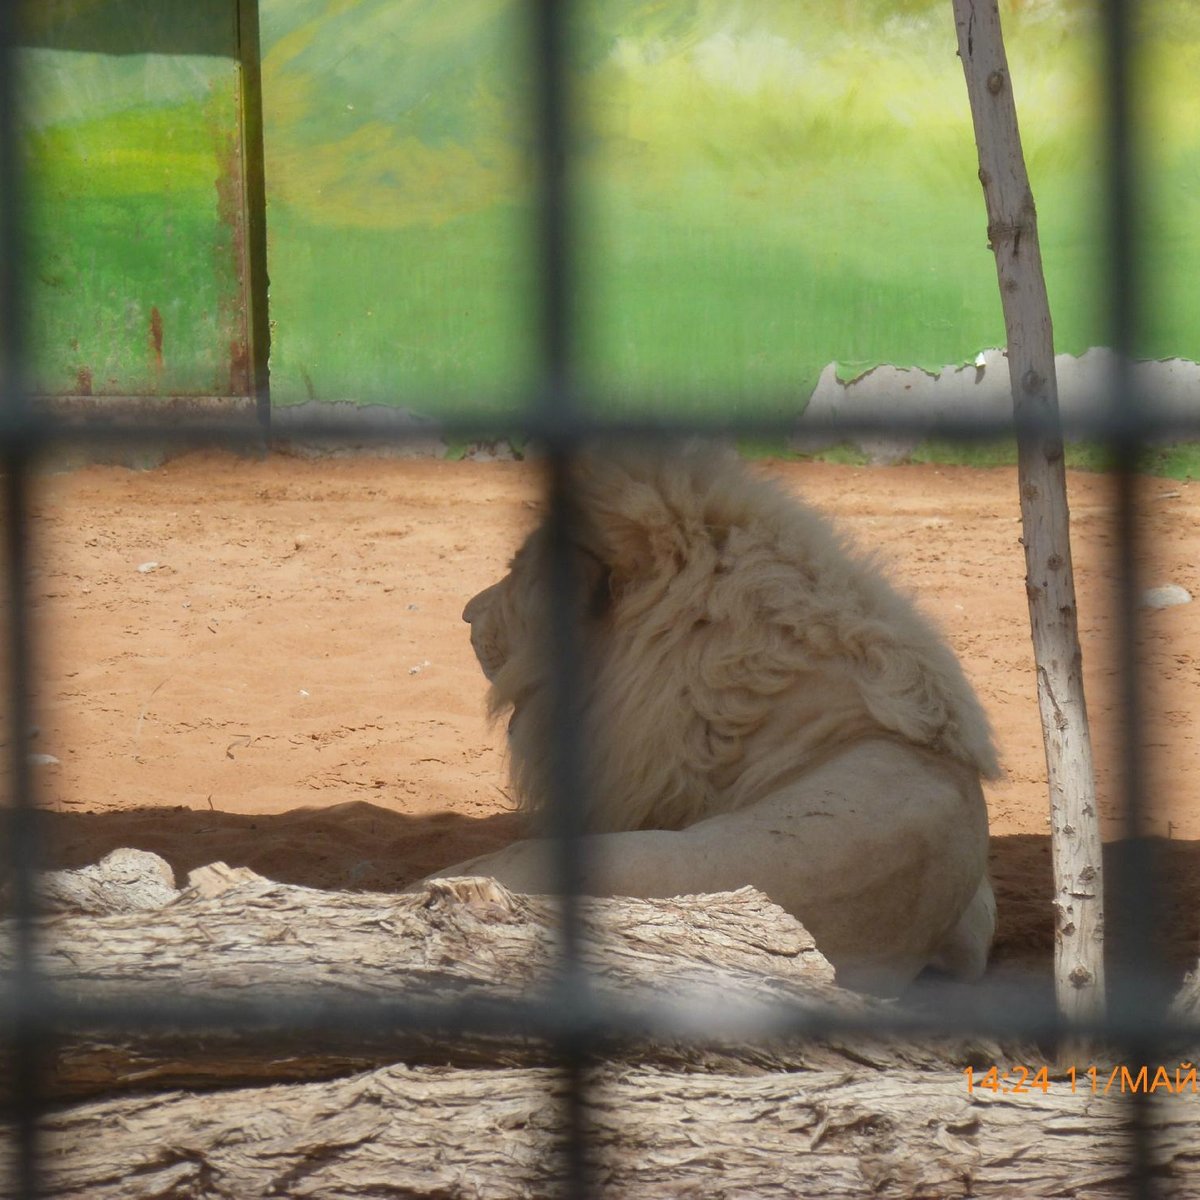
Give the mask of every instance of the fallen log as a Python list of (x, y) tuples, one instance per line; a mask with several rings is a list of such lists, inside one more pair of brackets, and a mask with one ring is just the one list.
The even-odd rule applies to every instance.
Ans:
[[(147, 1030), (117, 1039), (83, 1035), (65, 1047), (55, 1088), (59, 1097), (93, 1090), (325, 1076), (322, 1082), (226, 1089), (217, 1096), (174, 1091), (93, 1101), (46, 1114), (41, 1128), (46, 1197), (128, 1198), (174, 1195), (327, 1197), (387, 1195), (505, 1199), (553, 1194), (560, 1186), (561, 1081), (546, 1042), (512, 1037), (414, 1035), (323, 1050), (302, 1040)], [(999, 1090), (967, 1085), (966, 1062), (1010, 1064), (995, 1045), (901, 1046), (861, 1037), (762, 1047), (641, 1044), (588, 1071), (587, 1124), (598, 1196), (1031, 1196), (1104, 1197), (1126, 1194), (1131, 1183), (1127, 1088), (1059, 1074), (1014, 1093), (1018, 1074), (1003, 1074)], [(156, 991), (200, 991), (219, 997), (372, 997), (404, 993), (433, 1001), (473, 994), (515, 996), (547, 979), (556, 962), (553, 901), (512, 895), (485, 880), (438, 881), (414, 896), (346, 895), (289, 887), (217, 865), (192, 874), (189, 886), (152, 914), (126, 872), (100, 890), (84, 887), (84, 903), (131, 910), (114, 916), (53, 916), (40, 924), (43, 963), (58, 989), (116, 1001), (149, 978)], [(717, 983), (728, 1000), (827, 1003), (869, 1015), (889, 1006), (842, 992), (805, 931), (758, 893), (744, 891), (666, 901), (588, 901), (584, 955), (602, 993), (615, 999), (653, 992), (671, 1002)], [(1200, 1112), (1189, 1088), (1157, 1088), (1149, 1107), (1152, 1166), (1164, 1196), (1190, 1196), (1200, 1191)], [(395, 1055), (398, 1047), (410, 1061), (346, 1077), (345, 1071)]]
[[(158, 855), (137, 849), (121, 848), (110, 852), (98, 863), (81, 868), (41, 873), (37, 880), (36, 892), (41, 911), (97, 915), (154, 911), (177, 899), (179, 895), (171, 866)], [(7, 889), (0, 889), (0, 913), (6, 912), (8, 905)]]
[[(403, 999), (414, 1005), (527, 999), (552, 980), (558, 961), (554, 899), (513, 895), (489, 879), (434, 881), (416, 894), (334, 893), (274, 883), (247, 871), (216, 865), (193, 872), (188, 887), (151, 915), (127, 887), (132, 912), (101, 915), (56, 915), (38, 923), (41, 967), (56, 992), (101, 1007), (168, 996), (251, 1002), (273, 1004)], [(731, 893), (667, 900), (592, 900), (584, 902), (584, 959), (601, 1001), (679, 1003), (707, 995), (710, 1005), (786, 1001), (856, 1013), (887, 1012), (887, 1006), (836, 988), (832, 969), (802, 925), (750, 888)], [(48, 1091), (61, 1100), (131, 1088), (198, 1087), (324, 1078), (396, 1062), (523, 1067), (553, 1062), (554, 1046), (544, 1037), (485, 1030), (400, 1029), (371, 1025), (339, 1030), (291, 1029), (283, 1013), (277, 1029), (259, 1019), (256, 1032), (150, 1026), (127, 1032), (83, 1028), (59, 1045)], [(858, 1037), (783, 1044), (704, 1044), (663, 1038), (622, 1048), (625, 1055), (683, 1069), (750, 1071), (828, 1068), (868, 1062), (881, 1067), (947, 1066), (999, 1056), (996, 1047), (980, 1042), (948, 1049)], [(106, 907), (118, 903), (110, 887)]]
[[(617, 1198), (850, 1197), (1123, 1197), (1133, 1193), (1127, 1097), (1071, 1090), (1065, 1078), (1021, 1095), (968, 1091), (963, 1073), (848, 1070), (758, 1076), (674, 1073), (647, 1066), (607, 1066), (589, 1076), (587, 1121), (596, 1196)], [(108, 1200), (176, 1196), (320, 1198), (402, 1196), (415, 1200), (504, 1200), (555, 1195), (560, 1185), (561, 1078), (549, 1069), (455, 1070), (395, 1066), (337, 1081), (230, 1091), (217, 1097), (172, 1093), (91, 1103), (48, 1115), (43, 1128), (46, 1200)], [(1182, 1197), (1200, 1194), (1200, 1124), (1195, 1097), (1171, 1095), (1155, 1105), (1149, 1117), (1156, 1195)]]

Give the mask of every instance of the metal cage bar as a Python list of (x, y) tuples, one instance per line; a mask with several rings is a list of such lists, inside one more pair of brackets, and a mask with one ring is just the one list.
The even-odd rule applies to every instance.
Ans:
[[(573, 360), (573, 289), (570, 180), (570, 91), (567, 67), (569, 6), (555, 0), (533, 0), (530, 7), (535, 78), (532, 115), (535, 128), (537, 241), (539, 280), (537, 311), (538, 382), (528, 415), (546, 422), (549, 484), (549, 575), (544, 585), (551, 618), (545, 632), (545, 650), (551, 664), (555, 708), (560, 716), (551, 768), (554, 801), (550, 831), (558, 843), (557, 874), (560, 898), (561, 965), (556, 990), (566, 1011), (575, 1011), (587, 1004), (587, 978), (581, 962), (582, 845), (585, 777), (579, 684), (582, 664), (577, 634), (568, 615), (577, 575), (570, 549), (577, 517), (570, 488), (570, 467), (576, 444), (572, 422), (577, 413)], [(570, 1029), (556, 1040), (564, 1086), (564, 1193), (573, 1200), (582, 1200), (591, 1193), (586, 1130), (588, 1095), (586, 1064), (589, 1050), (586, 1037)]]
[[(1139, 519), (1136, 470), (1147, 436), (1144, 401), (1131, 369), (1140, 317), (1142, 283), (1137, 264), (1138, 194), (1136, 167), (1138, 156), (1133, 109), (1132, 62), (1137, 37), (1130, 0), (1106, 0), (1102, 11), (1106, 82), (1107, 168), (1108, 335), (1116, 357), (1107, 404), (1112, 424), (1109, 442), (1114, 469), (1114, 504), (1117, 540), (1115, 602), (1117, 608), (1122, 711), (1121, 780), (1129, 853), (1108, 889), (1115, 902), (1107, 907), (1121, 966), (1110, 979), (1109, 1000), (1116, 1018), (1140, 1016), (1141, 1022), (1125, 1045), (1130, 1061), (1153, 1063), (1155, 1047), (1162, 1044), (1152, 1031), (1163, 1019), (1167, 998), (1159, 983), (1156, 952), (1159, 905), (1152, 849), (1145, 820), (1144, 688), (1137, 646), (1139, 630)], [(1128, 1098), (1136, 1197), (1148, 1200), (1156, 1194), (1152, 1164), (1151, 1098), (1135, 1092)]]
[[(30, 469), (41, 449), (60, 443), (258, 444), (260, 423), (146, 424), (130, 429), (101, 421), (76, 426), (30, 407), (22, 384), (20, 302), (23, 269), (16, 122), (19, 80), (14, 70), (18, 1), (0, 2), (0, 454), (6, 474), (3, 492), (11, 733), (6, 839), (12, 882), (16, 967), (0, 997), (0, 1031), (13, 1055), (11, 1106), (17, 1143), (15, 1194), (32, 1199), (40, 1193), (37, 1123), (47, 1047), (54, 1035), (80, 1023), (115, 1032), (158, 1025), (203, 1029), (235, 1027), (269, 1033), (312, 1028), (350, 1041), (369, 1032), (441, 1028), (542, 1033), (556, 1047), (565, 1077), (564, 1176), (568, 1196), (585, 1197), (595, 1189), (586, 1128), (588, 1059), (610, 1042), (664, 1032), (701, 1043), (716, 1037), (756, 1038), (864, 1032), (929, 1033), (983, 1032), (1001, 1036), (1060, 1037), (1066, 1032), (1052, 1009), (1002, 992), (950, 998), (936, 1016), (898, 1012), (885, 1022), (786, 1006), (724, 1011), (718, 1020), (687, 1005), (636, 1004), (597, 1012), (580, 962), (581, 802), (588, 781), (577, 695), (585, 654), (564, 614), (575, 585), (569, 548), (576, 514), (571, 489), (571, 462), (580, 445), (601, 435), (670, 439), (686, 434), (762, 436), (794, 431), (775, 420), (606, 420), (585, 402), (572, 369), (573, 303), (568, 0), (529, 0), (536, 73), (532, 121), (536, 134), (540, 287), (537, 323), (539, 382), (527, 412), (499, 420), (488, 412), (377, 433), (327, 418), (287, 421), (288, 434), (386, 442), (444, 431), (456, 436), (534, 435), (546, 446), (551, 507), (551, 621), (545, 631), (562, 721), (554, 763), (555, 819), (563, 909), (561, 971), (552, 992), (523, 1004), (419, 1006), (398, 997), (384, 1004), (277, 1002), (269, 997), (232, 1005), (138, 992), (105, 1004), (49, 994), (37, 973), (34, 871), (39, 860), (37, 812), (26, 752), (35, 666), (25, 585), (30, 550), (28, 512)], [(1136, 130), (1131, 119), (1133, 20), (1130, 0), (1101, 0), (1106, 55), (1111, 340), (1119, 362), (1107, 408), (1067, 427), (1107, 441), (1115, 467), (1122, 694), (1125, 710), (1124, 797), (1135, 848), (1128, 874), (1116, 882), (1126, 903), (1115, 924), (1134, 966), (1116, 982), (1108, 1016), (1082, 1033), (1113, 1039), (1145, 1062), (1188, 1031), (1165, 1019), (1162, 989), (1155, 987), (1153, 865), (1144, 837), (1145, 761), (1139, 732), (1144, 710), (1137, 657), (1139, 513), (1134, 483), (1140, 452), (1150, 438), (1166, 433), (1200, 436), (1200, 413), (1166, 420), (1138, 396), (1130, 366), (1138, 319)], [(1134, 1094), (1131, 1113), (1138, 1196), (1154, 1195), (1149, 1099)], [(1012, 422), (973, 421), (966, 416), (934, 424), (933, 435), (968, 442), (1013, 432)], [(838, 423), (843, 434), (897, 431), (913, 424), (905, 418), (868, 416)], [(243, 46), (254, 46), (256, 38), (248, 1), (241, 6)], [(259, 389), (258, 417), (264, 421), (265, 390)]]
[(24, 386), (20, 300), (24, 261), (21, 233), (22, 181), (16, 132), (19, 81), (11, 51), (17, 36), (17, 5), (6, 3), (0, 6), (0, 409), (9, 435), (0, 444), (0, 467), (3, 471), (5, 650), (7, 655), (8, 791), (2, 828), (11, 868), (10, 888), (13, 913), (13, 972), (8, 986), (27, 1001), (9, 1027), (11, 1041), (9, 1094), (5, 1099), (13, 1111), (16, 1189), (21, 1196), (35, 1197), (40, 1192), (38, 1117), (46, 1067), (45, 1048), (49, 1032), (39, 1020), (37, 1000), (41, 990), (37, 966), (35, 869), (40, 859), (37, 812), (27, 750), (32, 723), (28, 682), (33, 676), (28, 597), (30, 467), (39, 444), (27, 429), (28, 401)]

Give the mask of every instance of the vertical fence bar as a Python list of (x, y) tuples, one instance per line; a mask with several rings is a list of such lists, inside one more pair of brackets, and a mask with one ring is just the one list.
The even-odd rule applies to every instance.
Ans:
[(25, 582), (28, 576), (28, 462), (21, 441), (10, 438), (3, 450), (3, 518), (5, 530), (4, 565), (6, 576), (6, 652), (9, 658), (9, 776), (11, 792), (6, 811), (5, 843), (10, 857), (10, 897), (13, 967), (9, 980), (14, 1000), (9, 1084), (15, 1142), (13, 1193), (28, 1200), (40, 1194), (38, 1162), (38, 1118), (45, 1065), (45, 1037), (38, 1014), (42, 1011), (36, 961), (38, 947), (34, 921), (38, 909), (33, 876), (40, 857), (40, 841), (28, 753), (32, 726), (27, 681), (31, 678), (28, 615)]
[(18, 79), (15, 54), (18, 40), (18, 5), (16, 0), (0, 0), (0, 419), (3, 423), (2, 459), (6, 627), (5, 650), (8, 659), (9, 795), (5, 811), (4, 843), (11, 858), (12, 966), (9, 983), (14, 995), (9, 1087), (13, 1108), (14, 1166), (13, 1193), (30, 1200), (40, 1194), (38, 1125), (45, 1041), (39, 1018), (34, 872), (40, 860), (39, 834), (28, 750), (32, 728), (29, 681), (32, 677), (28, 595), (28, 499), (30, 456), (34, 448), (24, 379), (21, 309), (23, 256), (22, 225), (22, 172), (17, 135)]
[[(1156, 1053), (1163, 1045), (1154, 1033), (1165, 1007), (1157, 925), (1158, 904), (1153, 855), (1145, 809), (1146, 769), (1144, 750), (1145, 697), (1138, 651), (1140, 579), (1137, 474), (1146, 442), (1145, 412), (1132, 368), (1137, 349), (1142, 282), (1138, 262), (1138, 151), (1133, 113), (1133, 57), (1137, 46), (1130, 0), (1105, 0), (1102, 13), (1107, 132), (1108, 333), (1115, 359), (1108, 400), (1111, 427), (1109, 441), (1114, 473), (1117, 556), (1115, 567), (1121, 722), (1120, 773), (1125, 819), (1125, 845), (1113, 876), (1108, 939), (1118, 968), (1109, 976), (1114, 1015), (1145, 1030), (1145, 1036), (1123, 1047), (1133, 1066), (1147, 1062), (1153, 1072)], [(1135, 1091), (1130, 1098), (1134, 1195), (1145, 1200), (1157, 1194), (1152, 1172), (1152, 1098)]]
[[(572, 300), (569, 166), (571, 97), (568, 76), (568, 0), (532, 0), (535, 144), (538, 277), (537, 320), (539, 375), (534, 414), (547, 428), (549, 524), (547, 598), (551, 617), (546, 632), (546, 651), (551, 657), (557, 721), (551, 768), (552, 805), (550, 833), (556, 842), (557, 890), (561, 899), (561, 1000), (569, 1012), (587, 1002), (586, 980), (580, 964), (581, 845), (586, 784), (580, 694), (582, 651), (572, 617), (577, 580), (571, 545), (579, 516), (571, 486), (571, 466), (576, 450), (576, 405), (572, 367)], [(586, 1065), (589, 1049), (574, 1031), (559, 1041), (564, 1083), (564, 1193), (571, 1198), (583, 1198), (590, 1192), (586, 1129)]]

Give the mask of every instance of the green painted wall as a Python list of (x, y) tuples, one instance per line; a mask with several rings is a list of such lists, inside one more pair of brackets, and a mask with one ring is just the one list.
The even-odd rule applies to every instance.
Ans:
[(235, 0), (191, 0), (185, 5), (149, 0), (39, 0), (24, 7), (26, 49), (20, 53), (23, 146), (28, 170), (29, 285), (27, 292), (30, 384), (46, 394), (242, 396), (249, 389), (242, 251), (243, 227)]
[(521, 6), (513, 0), (358, 0), (268, 0), (260, 5), (268, 217), (273, 400), (277, 403), (357, 399), (438, 410), (440, 397), (513, 403), (529, 377), (528, 306), (531, 273), (525, 156), (526, 130)]
[[(676, 411), (798, 412), (828, 361), (848, 376), (881, 362), (939, 368), (1004, 340), (948, 0), (578, 0), (572, 69), (579, 95), (580, 358), (586, 382), (620, 405), (622, 394)], [(526, 400), (533, 367), (529, 83), (524, 0), (260, 0), (274, 402), (353, 399), (443, 413), (462, 403), (512, 407)], [(248, 391), (236, 0), (29, 0), (22, 62), (23, 136), (32, 179), (30, 325), (34, 387), (50, 393), (239, 395)], [(1099, 49), (1085, 0), (1002, 0), (1060, 350), (1078, 353), (1103, 341)], [(1200, 359), (1200, 9), (1190, 0), (1142, 0), (1143, 186), (1154, 199), (1145, 219), (1143, 257), (1148, 301), (1141, 353)]]
[[(940, 367), (1004, 341), (965, 96), (948, 0), (581, 0), (575, 71), (582, 95), (579, 177), (585, 226), (581, 351), (587, 382), (684, 410), (763, 411), (795, 411), (831, 359), (847, 376), (879, 362)], [(516, 404), (529, 377), (529, 201), (523, 25), (513, 0), (262, 0), (275, 401), (350, 398), (437, 409), (435, 396)], [(1007, 0), (1002, 5), (1029, 165), (1036, 192), (1059, 349), (1077, 353), (1106, 339), (1100, 296), (1099, 46), (1083, 0)], [(1156, 198), (1144, 233), (1149, 306), (1140, 345), (1144, 355), (1200, 358), (1200, 88), (1200, 10), (1189, 0), (1144, 0), (1144, 125), (1149, 143), (1142, 181)]]

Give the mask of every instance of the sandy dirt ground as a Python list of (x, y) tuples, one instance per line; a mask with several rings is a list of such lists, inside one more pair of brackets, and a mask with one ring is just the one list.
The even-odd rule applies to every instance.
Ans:
[[(485, 722), (484, 689), (460, 615), (465, 600), (497, 577), (539, 508), (539, 472), (524, 463), (355, 458), (250, 460), (203, 452), (149, 471), (91, 466), (42, 476), (35, 506), (39, 753), (59, 760), (36, 767), (40, 796), (48, 810), (53, 865), (82, 865), (126, 844), (162, 853), (179, 873), (214, 860), (247, 865), (269, 877), (318, 887), (391, 890), (444, 865), (499, 847), (520, 834), (506, 784), (502, 733)], [(875, 548), (954, 644), (993, 719), (1007, 775), (988, 789), (1001, 924), (995, 960), (1048, 975), (1052, 954), (1047, 796), (1032, 671), (1014, 471), (908, 466), (867, 468), (805, 463), (765, 463), (760, 467), (834, 516), (861, 546)], [(1148, 820), (1159, 845), (1170, 914), (1166, 950), (1177, 973), (1196, 961), (1200, 909), (1200, 606), (1199, 602), (1147, 613), (1140, 652), (1149, 688), (1144, 744), (1153, 757)], [(1106, 839), (1121, 838), (1110, 484), (1101, 476), (1075, 474), (1070, 481), (1085, 663)], [(1144, 583), (1179, 583), (1200, 598), (1200, 487), (1151, 478), (1145, 482)]]

